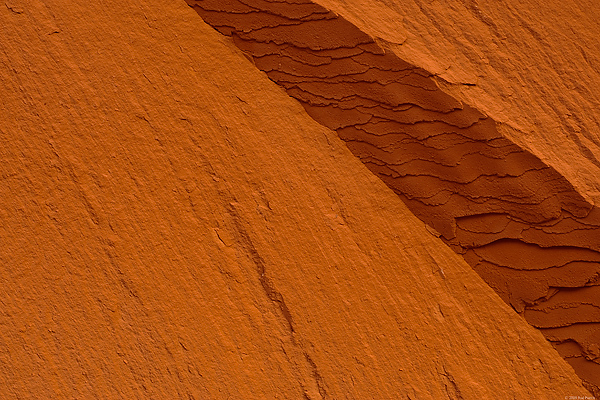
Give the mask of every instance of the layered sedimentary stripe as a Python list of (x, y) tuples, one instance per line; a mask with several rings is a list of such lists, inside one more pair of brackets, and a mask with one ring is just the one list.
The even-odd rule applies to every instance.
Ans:
[(464, 258), (499, 295), (552, 342), (596, 395), (600, 395), (600, 286), (600, 210), (588, 204), (566, 179), (535, 156), (499, 134), (494, 121), (475, 109), (456, 100), (439, 89), (428, 72), (407, 63), (378, 45), (373, 39), (342, 18), (307, 0), (186, 0), (205, 21), (228, 37), (267, 75), (301, 103), (316, 121), (336, 131), (356, 156), (402, 198), (415, 214), (434, 229), (447, 244)]

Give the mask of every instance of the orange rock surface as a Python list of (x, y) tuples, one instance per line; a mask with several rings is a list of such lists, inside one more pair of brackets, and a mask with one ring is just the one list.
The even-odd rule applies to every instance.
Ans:
[(500, 132), (520, 146), (526, 148), (569, 180), (585, 198), (596, 205), (600, 204), (600, 119), (597, 111), (600, 106), (599, 90), (600, 86), (599, 21), (600, 5), (596, 1), (553, 0), (541, 2), (533, 0), (500, 0), (496, 1), (460, 0), (436, 1), (412, 0), (403, 1), (389, 0), (315, 0), (320, 4), (339, 14), (384, 45), (402, 59), (431, 73), (442, 88), (458, 99), (476, 108), (495, 121)]
[(267, 2), (260, 0), (187, 0), (203, 18), (222, 33), (232, 37), (237, 46), (248, 54), (259, 68), (300, 102), (315, 120), (337, 132), (353, 153), (403, 199), (416, 216), (437, 230), (444, 241), (467, 261), (499, 294), (534, 326), (540, 328), (574, 367), (590, 390), (600, 397), (600, 329), (597, 324), (600, 301), (594, 290), (600, 276), (600, 211), (586, 200), (564, 176), (503, 134), (498, 122), (469, 105), (449, 94), (439, 88), (434, 74), (400, 59), (389, 42), (378, 42), (342, 17), (311, 1)]
[[(207, 25), (185, 2), (125, 1), (84, 2), (11, 0), (0, 6), (0, 80), (4, 95), (0, 107), (1, 195), (0, 304), (0, 397), (8, 399), (465, 399), (590, 397), (577, 375), (542, 335), (509, 307), (448, 244), (457, 246), (438, 223), (439, 234), (416, 217), (401, 199), (349, 151), (337, 132), (314, 121), (315, 111), (304, 107), (258, 70), (230, 40)], [(519, 168), (531, 161), (558, 183), (545, 189), (557, 198), (551, 209), (571, 213), (578, 224), (593, 215), (589, 196), (576, 191), (566, 175), (496, 130), (474, 128), (468, 145), (481, 147), (495, 141), (515, 151)], [(393, 57), (392, 72), (399, 57), (383, 55), (372, 34), (362, 27), (348, 36), (325, 36), (327, 57), (361, 70), (352, 58)], [(416, 81), (412, 102), (429, 104), (433, 111), (454, 105), (457, 99), (440, 91), (424, 68), (407, 68)], [(452, 126), (474, 118), (483, 126), (493, 120), (476, 104), (464, 111), (447, 113)], [(307, 18), (315, 6), (301, 0), (289, 0), (299, 11), (290, 18)], [(355, 26), (334, 16), (308, 36), (338, 26)], [(353, 55), (356, 46), (335, 47), (339, 41), (359, 41), (365, 52)], [(566, 342), (561, 354), (578, 356), (579, 348)], [(531, 308), (525, 314), (532, 321), (548, 311)], [(307, 57), (290, 46), (290, 62)], [(283, 7), (283, 2), (255, 1), (266, 6)], [(475, 232), (481, 221), (473, 221), (464, 232)], [(237, 6), (235, 1), (214, 1), (217, 6)], [(309, 63), (320, 65), (322, 55), (314, 54)], [(563, 297), (551, 297), (545, 305), (559, 304)], [(299, 40), (290, 28), (285, 40)], [(489, 259), (506, 253), (490, 251)], [(432, 83), (423, 95), (423, 81)], [(361, 112), (359, 103), (348, 111)]]

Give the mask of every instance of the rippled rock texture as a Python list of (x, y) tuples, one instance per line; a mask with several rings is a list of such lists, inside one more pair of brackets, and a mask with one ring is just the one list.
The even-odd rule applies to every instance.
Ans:
[[(531, 264), (500, 249), (515, 247), (519, 229), (529, 242), (571, 236), (575, 247), (538, 264), (541, 269), (555, 262), (591, 272), (595, 252), (581, 248), (582, 222), (592, 221), (593, 210), (554, 172), (496, 134), (491, 120), (437, 90), (426, 72), (401, 62), (364, 34), (325, 9), (306, 1), (196, 2), (195, 7), (246, 51), (205, 23), (185, 1), (141, 0), (68, 1), (8, 0), (0, 4), (0, 183), (0, 399), (38, 399), (333, 400), (374, 399), (540, 399), (590, 396), (577, 375), (540, 332), (512, 310), (449, 245), (493, 266), (511, 265), (519, 273)], [(535, 292), (525, 285), (526, 293), (508, 298), (537, 324), (567, 325), (552, 332), (570, 360), (582, 360), (582, 342), (567, 341), (589, 333), (573, 330), (574, 315), (565, 315), (573, 295), (564, 290), (533, 307), (524, 301), (552, 292), (543, 285)], [(510, 156), (512, 161), (500, 170), (515, 177), (488, 181), (475, 177), (492, 172), (489, 157), (501, 167)], [(478, 173), (462, 166), (475, 148), (482, 153)], [(246, 59), (257, 63), (301, 100), (300, 104)], [(418, 219), (378, 176), (383, 177), (429, 225)], [(579, 273), (561, 277), (582, 277), (568, 282), (578, 294), (586, 278)], [(496, 185), (493, 198), (486, 202), (477, 191)], [(534, 307), (546, 307), (556, 314), (550, 319)], [(348, 148), (346, 143), (376, 172), (375, 176)], [(311, 114), (336, 132), (310, 118), (301, 102)], [(515, 183), (503, 195), (503, 182)], [(578, 315), (590, 319), (590, 307)], [(544, 260), (534, 251), (528, 257)], [(375, 17), (389, 14), (364, 12)]]
[(352, 151), (370, 170), (384, 181), (432, 231), (463, 257), (496, 292), (532, 325), (538, 328), (572, 366), (594, 394), (600, 395), (600, 210), (587, 202), (562, 175), (535, 156), (500, 134), (494, 120), (440, 90), (429, 73), (402, 60), (343, 18), (308, 0), (273, 1), (261, 0), (186, 0), (206, 22), (232, 39), (257, 67), (299, 101), (315, 120), (338, 133)]

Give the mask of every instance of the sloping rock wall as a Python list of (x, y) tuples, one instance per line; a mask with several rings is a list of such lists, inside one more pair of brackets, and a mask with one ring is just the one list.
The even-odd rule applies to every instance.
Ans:
[(600, 330), (598, 286), (600, 274), (600, 210), (588, 202), (567, 179), (530, 152), (501, 134), (495, 120), (440, 90), (431, 73), (408, 63), (343, 18), (310, 1), (278, 2), (246, 0), (188, 0), (206, 22), (233, 40), (269, 78), (283, 87), (289, 95), (297, 99), (316, 121), (337, 132), (356, 156), (400, 196), (414, 214), (434, 229), (447, 244), (464, 258), (507, 303), (545, 334), (578, 372), (592, 391), (600, 397)]

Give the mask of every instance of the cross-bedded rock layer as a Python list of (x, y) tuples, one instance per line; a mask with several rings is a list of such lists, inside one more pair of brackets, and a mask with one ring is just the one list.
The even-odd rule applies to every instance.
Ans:
[(499, 134), (494, 121), (475, 109), (456, 100), (439, 89), (428, 72), (405, 62), (347, 21), (319, 5), (307, 0), (186, 0), (205, 21), (227, 36), (270, 78), (298, 100), (315, 120), (336, 131), (356, 156), (402, 198), (414, 213), (435, 230), (436, 234), (465, 259), (500, 296), (546, 336), (573, 367), (594, 394), (600, 395), (600, 211), (587, 203), (566, 179), (535, 156)]

